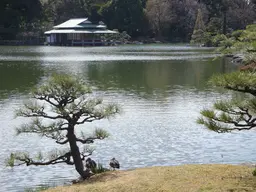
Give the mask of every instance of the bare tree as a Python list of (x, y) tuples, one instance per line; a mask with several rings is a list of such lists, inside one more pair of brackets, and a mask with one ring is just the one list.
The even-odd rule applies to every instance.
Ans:
[(150, 23), (153, 30), (156, 34), (157, 36), (161, 36), (161, 33), (168, 22), (170, 22), (172, 17), (172, 13), (170, 12), (171, 8), (171, 5), (169, 1), (167, 0), (158, 0), (160, 1), (152, 0), (148, 0), (146, 6), (147, 13), (146, 13)]
[(160, 1), (154, 0), (148, 0), (146, 6), (146, 14), (152, 29), (157, 36), (168, 36), (172, 38), (179, 37), (185, 38), (189, 38), (193, 31), (194, 24), (196, 17), (196, 11), (199, 7), (198, 1), (194, 0), (158, 0)]

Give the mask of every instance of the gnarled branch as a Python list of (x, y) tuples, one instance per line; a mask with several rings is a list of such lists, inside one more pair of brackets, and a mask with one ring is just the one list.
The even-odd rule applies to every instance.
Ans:
[(78, 124), (84, 124), (86, 122), (92, 122), (96, 120), (99, 120), (105, 118), (102, 116), (97, 116), (90, 114), (92, 115), (90, 115), (82, 120), (77, 122), (76, 124), (80, 125)]
[(59, 105), (57, 104), (56, 104), (50, 100), (50, 97), (46, 95), (36, 95), (36, 94), (32, 97), (39, 100), (45, 101), (51, 105), (56, 107)]
[(93, 141), (99, 138), (94, 137), (90, 137), (92, 138), (82, 139), (76, 138), (76, 141), (81, 143), (84, 144), (90, 144), (95, 142)]
[(236, 86), (232, 86), (226, 85), (228, 86), (224, 86), (224, 88), (234, 91), (236, 91), (244, 93), (249, 93), (253, 95), (254, 96), (256, 96), (256, 90), (254, 90), (254, 89), (247, 86), (243, 87), (243, 88)]
[(57, 139), (56, 143), (59, 144), (63, 145), (69, 142), (69, 140), (67, 139), (63, 141), (58, 141)]
[(25, 164), (28, 166), (33, 165), (37, 166), (42, 165), (50, 165), (62, 163), (65, 163), (69, 165), (74, 165), (74, 162), (71, 161), (71, 152), (68, 152), (63, 155), (61, 155), (51, 160), (43, 162), (39, 161), (34, 161), (33, 159), (26, 155), (21, 156), (17, 156), (13, 154), (11, 154), (11, 158), (15, 158), (13, 159), (22, 162), (20, 163), (14, 164), (11, 166), (17, 166)]

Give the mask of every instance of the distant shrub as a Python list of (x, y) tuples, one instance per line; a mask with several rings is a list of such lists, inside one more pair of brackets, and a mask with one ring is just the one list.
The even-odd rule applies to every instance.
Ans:
[(231, 38), (232, 36), (235, 40), (239, 40), (239, 39), (243, 32), (243, 30), (237, 30), (233, 32), (232, 31)]
[(222, 20), (221, 18), (213, 17), (212, 17), (206, 27), (206, 31), (211, 32), (214, 36), (222, 32)]
[(223, 34), (217, 34), (217, 35), (213, 37), (212, 43), (214, 47), (218, 47), (224, 44), (225, 42), (225, 40), (226, 42), (228, 38)]

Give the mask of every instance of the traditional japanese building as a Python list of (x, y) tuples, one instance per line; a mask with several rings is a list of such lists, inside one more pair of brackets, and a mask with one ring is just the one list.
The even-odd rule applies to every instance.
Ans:
[(53, 45), (74, 46), (88, 46), (105, 45), (109, 44), (105, 40), (104, 36), (111, 34), (115, 34), (119, 32), (108, 30), (106, 26), (101, 22), (98, 24), (94, 24), (86, 18), (80, 18), (78, 19), (71, 19), (59, 25), (53, 27), (53, 29), (44, 33), (46, 36), (46, 43), (49, 45)]

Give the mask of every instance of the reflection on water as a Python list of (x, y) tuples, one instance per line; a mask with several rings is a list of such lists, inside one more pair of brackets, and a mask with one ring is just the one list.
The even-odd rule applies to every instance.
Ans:
[(192, 60), (183, 60), (181, 61), (172, 60), (168, 61), (143, 61), (145, 62), (137, 61), (120, 61), (102, 64), (100, 62), (89, 65), (85, 71), (86, 75), (91, 83), (96, 85), (96, 86), (106, 90), (110, 88), (123, 89), (131, 91), (151, 93), (157, 90), (164, 93), (172, 87), (176, 86), (195, 87), (199, 89), (205, 88), (206, 82), (213, 73), (223, 73), (228, 70), (220, 60), (213, 62), (208, 60), (204, 61)]
[(0, 63), (0, 83), (1, 81), (0, 88), (0, 100), (3, 95), (9, 97), (11, 93), (12, 94), (16, 94), (20, 92), (24, 92), (28, 91), (31, 87), (36, 85), (40, 80), (41, 75), (42, 71), (38, 63), (32, 62), (34, 63), (28, 62), (21, 62), (19, 61), (14, 63), (9, 61), (6, 61), (8, 62)]
[(106, 102), (116, 102), (122, 106), (123, 113), (112, 119), (87, 124), (80, 127), (89, 132), (95, 127), (103, 127), (110, 132), (111, 137), (105, 140), (95, 142), (96, 150), (92, 157), (107, 167), (109, 159), (115, 157), (120, 161), (122, 169), (129, 169), (148, 166), (188, 164), (193, 163), (238, 163), (254, 161), (256, 150), (254, 146), (255, 133), (253, 131), (228, 134), (217, 134), (209, 131), (195, 123), (201, 109), (211, 106), (215, 100), (229, 97), (230, 93), (216, 91), (207, 86), (207, 81), (213, 73), (224, 73), (233, 70), (233, 66), (229, 65), (224, 59), (213, 60), (214, 55), (210, 49), (181, 46), (161, 45), (145, 46), (95, 47), (82, 48), (66, 47), (0, 47), (0, 122), (1, 126), (0, 139), (0, 144), (2, 148), (0, 152), (0, 188), (4, 191), (22, 191), (27, 187), (32, 187), (45, 184), (57, 185), (67, 183), (78, 176), (72, 166), (60, 165), (41, 167), (17, 167), (13, 169), (4, 167), (4, 160), (11, 151), (27, 151), (34, 154), (38, 151), (48, 152), (57, 147), (53, 141), (35, 136), (30, 137), (27, 135), (15, 136), (15, 127), (26, 121), (21, 118), (14, 119), (14, 111), (21, 106), (23, 101), (28, 95), (28, 90), (32, 87), (39, 84), (53, 72), (65, 72), (83, 77), (93, 87), (96, 96), (103, 97)]

